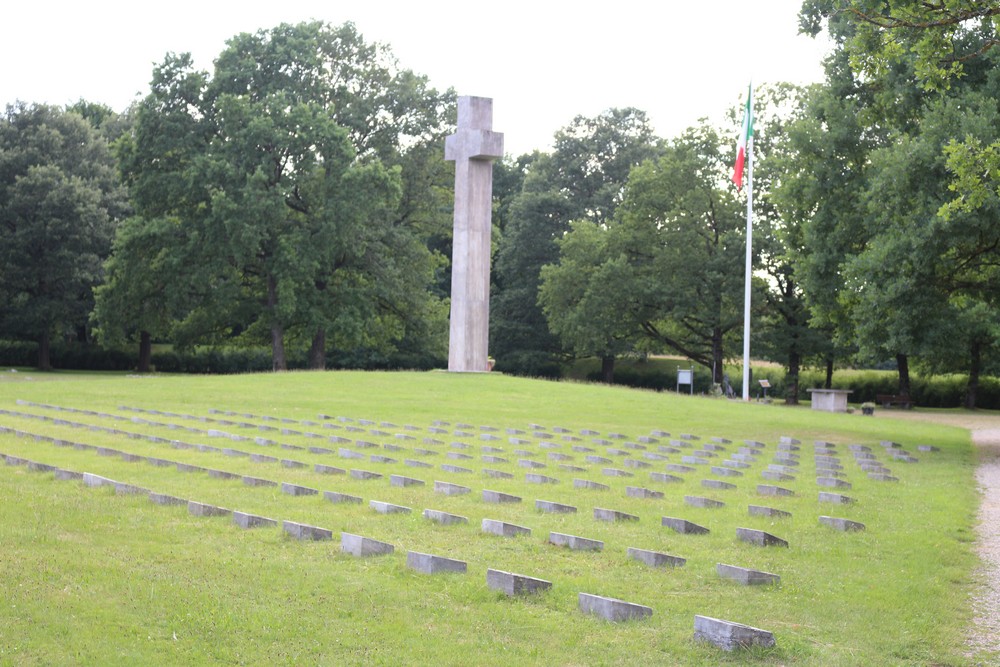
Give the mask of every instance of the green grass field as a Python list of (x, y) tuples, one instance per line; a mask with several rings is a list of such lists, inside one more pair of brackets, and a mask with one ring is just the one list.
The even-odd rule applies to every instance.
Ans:
[[(974, 579), (975, 461), (967, 430), (944, 426), (571, 383), (552, 383), (487, 374), (326, 372), (207, 377), (19, 373), (0, 374), (0, 409), (49, 418), (0, 415), (0, 425), (23, 432), (361, 497), (362, 504), (333, 504), (320, 495), (294, 497), (281, 491), (96, 453), (12, 433), (0, 433), (0, 452), (227, 508), (331, 529), (333, 541), (292, 540), (279, 528), (238, 529), (228, 517), (193, 517), (185, 507), (153, 505), (144, 495), (120, 495), (17, 465), (0, 466), (0, 665), (74, 664), (699, 665), (974, 665), (990, 656), (964, 656)], [(749, 439), (766, 443), (765, 451), (730, 491), (702, 488), (701, 479), (715, 477), (705, 465), (671, 485), (648, 477), (689, 452), (646, 458), (658, 445), (620, 455), (592, 440), (619, 433), (614, 450), (658, 429), (672, 433), (731, 439), (715, 466)], [(696, 613), (772, 630), (777, 647), (730, 654), (691, 638)], [(855, 505), (819, 503), (815, 476), (813, 444), (816, 440), (835, 442)], [(651, 606), (650, 619), (615, 624), (582, 614), (576, 604), (581, 591)], [(551, 580), (550, 592), (511, 599), (485, 586), (488, 567)], [(783, 435), (801, 439), (801, 472), (794, 481), (770, 482), (761, 478)], [(405, 566), (409, 549), (467, 561), (467, 574), (422, 575)], [(340, 552), (341, 530), (392, 543), (397, 549), (389, 556), (358, 558)], [(743, 587), (715, 575), (718, 562), (780, 574), (779, 586)], [(859, 469), (846, 446), (865, 444), (901, 481), (877, 483)], [(625, 556), (630, 546), (686, 557), (685, 566), (655, 570)], [(300, 469), (214, 451), (174, 448), (169, 439), (306, 462)], [(550, 530), (604, 541), (602, 552), (576, 552), (547, 543)], [(790, 542), (790, 548), (756, 547), (735, 539), (736, 527), (764, 529)], [(259, 428), (264, 425), (373, 441), (380, 449), (368, 449)], [(532, 535), (505, 539), (480, 532), (484, 517), (531, 527)], [(711, 528), (709, 535), (682, 535), (660, 525), (662, 516), (682, 517)], [(381, 472), (381, 479), (363, 481), (314, 471), (316, 463)], [(818, 523), (824, 513), (865, 523), (865, 532), (840, 533)], [(439, 526), (420, 516), (426, 507), (468, 517), (468, 525)], [(126, 407), (253, 423), (253, 427), (229, 425), (135, 412)], [(607, 523), (593, 519), (595, 506), (638, 515), (638, 522)], [(883, 439), (901, 443), (920, 463), (896, 463), (879, 444)], [(536, 498), (578, 506), (575, 514), (546, 514), (535, 509)], [(369, 508), (370, 499), (410, 506), (412, 514), (380, 515)], [(482, 501), (484, 488), (521, 496), (523, 503), (498, 505)], [(791, 518), (773, 519), (748, 515), (749, 503), (791, 511)], [(450, 497), (433, 491), (435, 479), (468, 486), (472, 493)], [(797, 493), (784, 499), (757, 495), (759, 483), (778, 484)], [(685, 494), (724, 500), (724, 508), (700, 509), (684, 503)], [(392, 473), (426, 480), (426, 486), (399, 488), (389, 484)], [(482, 446), (501, 447), (507, 463), (483, 463)], [(626, 485), (663, 491), (663, 499), (626, 496)], [(573, 445), (590, 447), (613, 464), (588, 463)], [(518, 448), (547, 467), (534, 471), (520, 466)], [(240, 443), (207, 435), (208, 428), (248, 436)], [(574, 477), (606, 484), (606, 491), (574, 488)], [(112, 434), (97, 426), (164, 438), (163, 442)], [(526, 472), (559, 478), (558, 484), (528, 484)], [(364, 454), (367, 460), (346, 460), (335, 453), (342, 446)], [(527, 444), (511, 444), (504, 429), (521, 429)], [(483, 441), (479, 426), (496, 426), (498, 442)], [(359, 434), (342, 428), (359, 420), (377, 422)], [(84, 409), (124, 418), (60, 411), (44, 406)], [(426, 431), (437, 420), (451, 423), (445, 435)], [(570, 429), (581, 441), (563, 441), (554, 427)], [(255, 444), (259, 436), (304, 449)], [(635, 477), (605, 476), (605, 466), (628, 471)], [(513, 479), (489, 478), (483, 468), (508, 472)], [(264, 417), (317, 422), (307, 425), (264, 421)], [(396, 459), (396, 463), (369, 462), (371, 452)], [(424, 460), (434, 468), (408, 467), (404, 459)], [(470, 468), (470, 473), (443, 471), (442, 463)], [(319, 415), (350, 417), (354, 422), (322, 421)], [(575, 458), (564, 462), (547, 458), (553, 451)], [(626, 459), (644, 461), (650, 468), (629, 468)], [(75, 428), (55, 420), (82, 422), (96, 428)], [(541, 425), (549, 438), (535, 437), (531, 424)], [(255, 415), (226, 417), (210, 409)], [(941, 448), (935, 453), (917, 452), (923, 444)], [(473, 457), (450, 460), (449, 452)]]

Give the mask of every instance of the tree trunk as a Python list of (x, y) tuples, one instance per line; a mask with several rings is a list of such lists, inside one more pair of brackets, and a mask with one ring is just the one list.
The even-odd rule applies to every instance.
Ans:
[(38, 344), (38, 369), (44, 371), (52, 371), (51, 356), (51, 343), (49, 331), (45, 331), (40, 336)]
[(789, 405), (798, 405), (800, 361), (800, 355), (794, 351), (789, 353), (788, 375), (786, 379), (787, 385), (785, 403)]
[(309, 353), (308, 364), (309, 368), (315, 370), (326, 370), (326, 364), (325, 342), (326, 338), (325, 329), (319, 327), (315, 333)]
[(271, 327), (270, 325), (272, 348), (272, 359), (273, 371), (283, 371), (287, 370), (287, 363), (283, 341), (283, 326), (278, 322), (277, 311), (278, 298), (277, 293), (277, 282), (275, 276), (268, 276), (268, 287), (267, 302), (268, 312), (271, 319)]
[(898, 353), (896, 356), (898, 368), (899, 380), (898, 396), (910, 398), (910, 377), (908, 363), (908, 358), (906, 354)]
[(832, 381), (834, 370), (834, 360), (832, 356), (831, 356), (826, 359), (826, 372), (824, 388), (827, 389), (832, 389)]
[(971, 346), (970, 371), (965, 396), (965, 408), (972, 410), (976, 408), (976, 399), (979, 383), (982, 362), (981, 355), (981, 345), (979, 341), (974, 341)]
[(603, 383), (613, 384), (614, 378), (615, 355), (606, 355), (601, 357), (602, 366), (601, 369), (601, 375)]
[(149, 332), (145, 331), (141, 331), (140, 336), (138, 370), (139, 373), (149, 373), (151, 370), (151, 336)]
[(721, 384), (723, 381), (724, 370), (723, 366), (724, 362), (722, 339), (723, 338), (721, 329), (715, 328), (713, 331), (711, 344), (712, 346), (713, 375), (712, 384)]

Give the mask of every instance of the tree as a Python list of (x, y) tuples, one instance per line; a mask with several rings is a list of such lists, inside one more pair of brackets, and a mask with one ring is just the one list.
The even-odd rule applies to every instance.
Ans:
[(51, 370), (50, 347), (53, 336), (75, 335), (84, 328), (93, 303), (92, 288), (102, 280), (101, 263), (108, 254), (114, 227), (127, 210), (122, 190), (118, 185), (107, 144), (80, 115), (50, 106), (19, 103), (8, 106), (0, 124), (0, 295), (5, 305), (0, 318), (0, 329), (9, 336), (34, 338), (39, 344), (38, 367)]
[[(239, 332), (245, 339), (269, 339), (275, 370), (286, 369), (285, 338), (311, 340), (311, 364), (321, 368), (328, 334), (341, 345), (392, 344), (429, 308), (427, 286), (436, 263), (421, 241), (423, 216), (438, 203), (415, 186), (428, 143), (446, 128), (441, 116), (453, 95), (439, 96), (422, 78), (397, 68), (384, 46), (366, 44), (350, 23), (336, 29), (314, 21), (235, 37), (216, 61), (214, 76), (193, 70), (189, 56), (170, 56), (155, 70), (152, 91), (138, 110), (135, 134), (122, 145), (122, 164), (139, 212), (144, 220), (175, 219), (191, 241), (175, 248), (187, 259), (211, 268), (197, 285), (180, 277), (191, 307), (172, 332), (182, 342)], [(403, 188), (401, 173), (414, 178)]]
[(551, 333), (538, 301), (541, 266), (556, 262), (559, 256), (558, 239), (568, 231), (571, 221), (584, 219), (599, 223), (608, 221), (621, 202), (630, 169), (658, 153), (657, 143), (644, 113), (635, 108), (610, 110), (594, 118), (576, 117), (571, 124), (555, 134), (553, 153), (522, 160), (526, 169), (521, 192), (504, 205), (508, 213), (496, 256), (491, 312), (491, 349), (497, 360), (497, 368), (527, 374), (551, 373), (562, 350), (558, 338)]

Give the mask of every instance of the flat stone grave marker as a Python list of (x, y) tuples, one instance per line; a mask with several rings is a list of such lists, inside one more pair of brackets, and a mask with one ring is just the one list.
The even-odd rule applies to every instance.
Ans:
[(589, 455), (585, 457), (586, 461), (590, 463), (601, 464), (608, 464), (613, 463), (613, 460), (603, 457), (595, 455)]
[(442, 481), (434, 481), (434, 492), (446, 495), (461, 495), (471, 493), (471, 488)]
[(683, 519), (663, 516), (661, 520), (662, 525), (672, 529), (676, 532), (683, 534), (707, 534), (711, 531), (707, 528)]
[(331, 491), (324, 491), (323, 495), (325, 499), (333, 503), (362, 503), (363, 499), (357, 496)]
[(83, 473), (81, 473), (64, 469), (58, 469), (54, 471), (55, 480), (64, 481), (82, 481), (83, 477)]
[(369, 503), (370, 508), (381, 514), (395, 514), (399, 513), (403, 514), (407, 514), (412, 512), (411, 508), (377, 500), (371, 500)]
[(793, 481), (797, 478), (793, 475), (772, 470), (766, 470), (761, 472), (761, 477), (770, 481)]
[(411, 467), (428, 468), (433, 468), (434, 466), (425, 462), (420, 461), (412, 459), (404, 459), (404, 465)]
[(713, 474), (732, 477), (742, 477), (743, 473), (733, 468), (725, 467), (725, 461), (723, 466), (712, 466), (710, 470)]
[(825, 487), (836, 488), (851, 489), (852, 485), (848, 482), (832, 477), (818, 477), (816, 480), (817, 485)]
[(780, 583), (780, 576), (773, 574), (751, 569), (719, 563), (716, 567), (717, 574), (722, 577), (732, 580), (742, 585), (768, 585)]
[(867, 474), (868, 478), (876, 481), (891, 482), (898, 482), (899, 478), (883, 473), (871, 472)]
[(577, 507), (544, 500), (536, 500), (535, 503), (536, 509), (543, 512), (550, 513), (577, 513)]
[(514, 537), (518, 535), (530, 535), (532, 529), (501, 521), (489, 519), (483, 519), (481, 525), (481, 531), (487, 533), (505, 537)]
[(622, 477), (634, 477), (633, 473), (626, 471), (614, 468), (603, 468), (602, 472), (605, 476)]
[(677, 476), (664, 473), (652, 472), (649, 473), (651, 480), (663, 483), (673, 483), (684, 482), (683, 478)]
[(425, 509), (422, 515), (429, 520), (442, 525), (468, 524), (468, 520), (466, 517), (452, 514), (441, 511), (429, 509)]
[(394, 552), (394, 545), (354, 534), (343, 532), (341, 534), (341, 550), (352, 555), (359, 557), (382, 555), (390, 554)]
[(409, 477), (393, 474), (395, 475), (390, 475), (390, 485), (397, 487), (422, 486), (425, 485), (425, 481)]
[(789, 489), (781, 487), (769, 485), (757, 485), (757, 492), (759, 495), (774, 496), (794, 496), (795, 492)]
[(257, 463), (271, 463), (278, 462), (279, 459), (277, 457), (266, 455), (253, 453), (250, 457), (251, 461)]
[(370, 480), (382, 478), (382, 474), (364, 470), (356, 469), (352, 469), (348, 472), (352, 478), (360, 480)]
[(216, 479), (228, 480), (235, 479), (239, 479), (242, 477), (239, 474), (215, 469), (208, 469), (207, 472), (209, 477)]
[(618, 599), (580, 592), (578, 599), (579, 608), (584, 613), (598, 616), (609, 621), (618, 622), (646, 618), (651, 616), (654, 611), (650, 607)]
[(116, 494), (121, 495), (148, 495), (149, 489), (134, 485), (121, 482), (115, 482), (114, 486)]
[(737, 488), (737, 485), (731, 483), (713, 479), (705, 479), (701, 480), (701, 487), (723, 490), (732, 490)]
[(647, 499), (659, 499), (664, 497), (663, 492), (647, 489), (642, 487), (626, 486), (626, 496), (631, 497)]
[(315, 472), (323, 474), (347, 474), (347, 471), (344, 469), (327, 465), (321, 464), (315, 464), (314, 468)]
[(188, 501), (188, 509), (189, 513), (195, 516), (205, 517), (220, 516), (227, 516), (231, 515), (232, 511), (228, 509), (194, 501)]
[(308, 467), (306, 463), (294, 460), (286, 459), (281, 459), (281, 465), (288, 468), (304, 468)]
[(603, 541), (596, 540), (557, 532), (550, 532), (548, 542), (554, 545), (566, 547), (572, 550), (583, 551), (602, 551), (604, 546)]
[(514, 477), (511, 473), (490, 469), (483, 469), (483, 473), (488, 476), (493, 478), (500, 479), (513, 479)]
[(635, 515), (615, 510), (594, 507), (593, 512), (594, 519), (598, 520), (611, 522), (630, 521), (639, 521), (639, 517)]
[(724, 502), (697, 496), (686, 496), (684, 498), (684, 502), (690, 506), (702, 508), (720, 508), (725, 506)]
[(428, 554), (412, 551), (407, 552), (407, 566), (419, 572), (427, 574), (434, 574), (444, 572), (454, 572), (465, 573), (467, 570), (467, 563), (459, 560)]
[(684, 558), (654, 551), (628, 547), (627, 552), (628, 557), (642, 562), (651, 567), (683, 567), (686, 563), (686, 559)]
[(574, 479), (573, 484), (574, 488), (597, 490), (605, 491), (610, 489), (610, 486), (589, 480), (579, 479)]
[(496, 503), (520, 503), (523, 498), (516, 496), (496, 491), (490, 490), (483, 490), (482, 495), (483, 502)]
[(737, 527), (736, 532), (737, 538), (745, 542), (759, 546), (776, 546), (789, 547), (788, 542), (769, 533), (760, 530)]
[(318, 527), (286, 520), (282, 523), (284, 532), (296, 539), (305, 540), (312, 540), (316, 541), (332, 539), (332, 531)]
[(298, 496), (316, 495), (320, 492), (316, 489), (312, 488), (284, 482), (281, 485), (281, 491), (287, 495)]
[(764, 506), (752, 505), (748, 505), (748, 513), (753, 516), (764, 516), (774, 518), (792, 517), (791, 513), (786, 511)]
[(724, 650), (729, 651), (757, 646), (768, 648), (775, 646), (775, 640), (773, 634), (768, 631), (741, 624), (696, 614), (694, 622), (694, 636), (696, 640), (708, 642)]
[(241, 512), (233, 511), (233, 520), (236, 525), (244, 529), (250, 529), (260, 527), (271, 527), (277, 525), (277, 521), (266, 517)]
[(258, 487), (279, 486), (278, 482), (249, 476), (243, 476), (241, 479), (246, 486)]
[(536, 484), (555, 484), (559, 483), (559, 479), (544, 475), (532, 473), (526, 473), (525, 478), (526, 482)]
[(487, 569), (486, 579), (488, 588), (502, 592), (509, 596), (529, 594), (541, 592), (552, 588), (552, 582), (523, 575), (492, 569)]
[(820, 523), (840, 531), (864, 531), (866, 528), (865, 524), (846, 519), (827, 516), (820, 516), (819, 519)]
[(645, 469), (651, 467), (651, 464), (646, 462), (634, 459), (625, 459), (623, 462), (626, 467), (641, 469)]

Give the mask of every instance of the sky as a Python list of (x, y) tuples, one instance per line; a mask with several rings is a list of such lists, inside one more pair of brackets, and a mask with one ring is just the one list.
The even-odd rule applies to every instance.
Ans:
[(828, 43), (797, 34), (797, 13), (802, 0), (684, 2), (677, 0), (619, 0), (612, 2), (437, 0), (298, 0), (284, 1), (176, 0), (161, 3), (108, 0), (37, 0), (6, 7), (0, 63), (0, 106), (20, 101), (64, 105), (80, 99), (102, 103), (120, 111), (147, 92), (153, 67), (169, 52), (191, 53), (198, 68), (209, 70), (228, 39), (237, 34), (313, 19), (338, 25), (351, 20), (367, 41), (388, 44), (402, 67), (427, 76), (434, 87), (494, 99), (494, 130), (505, 134), (505, 152), (510, 155), (550, 149), (554, 133), (578, 116), (594, 117), (611, 108), (636, 107), (646, 112), (657, 135), (673, 138), (702, 118), (721, 123), (728, 109), (742, 103), (748, 85), (782, 81), (803, 84), (822, 80), (822, 62)]

